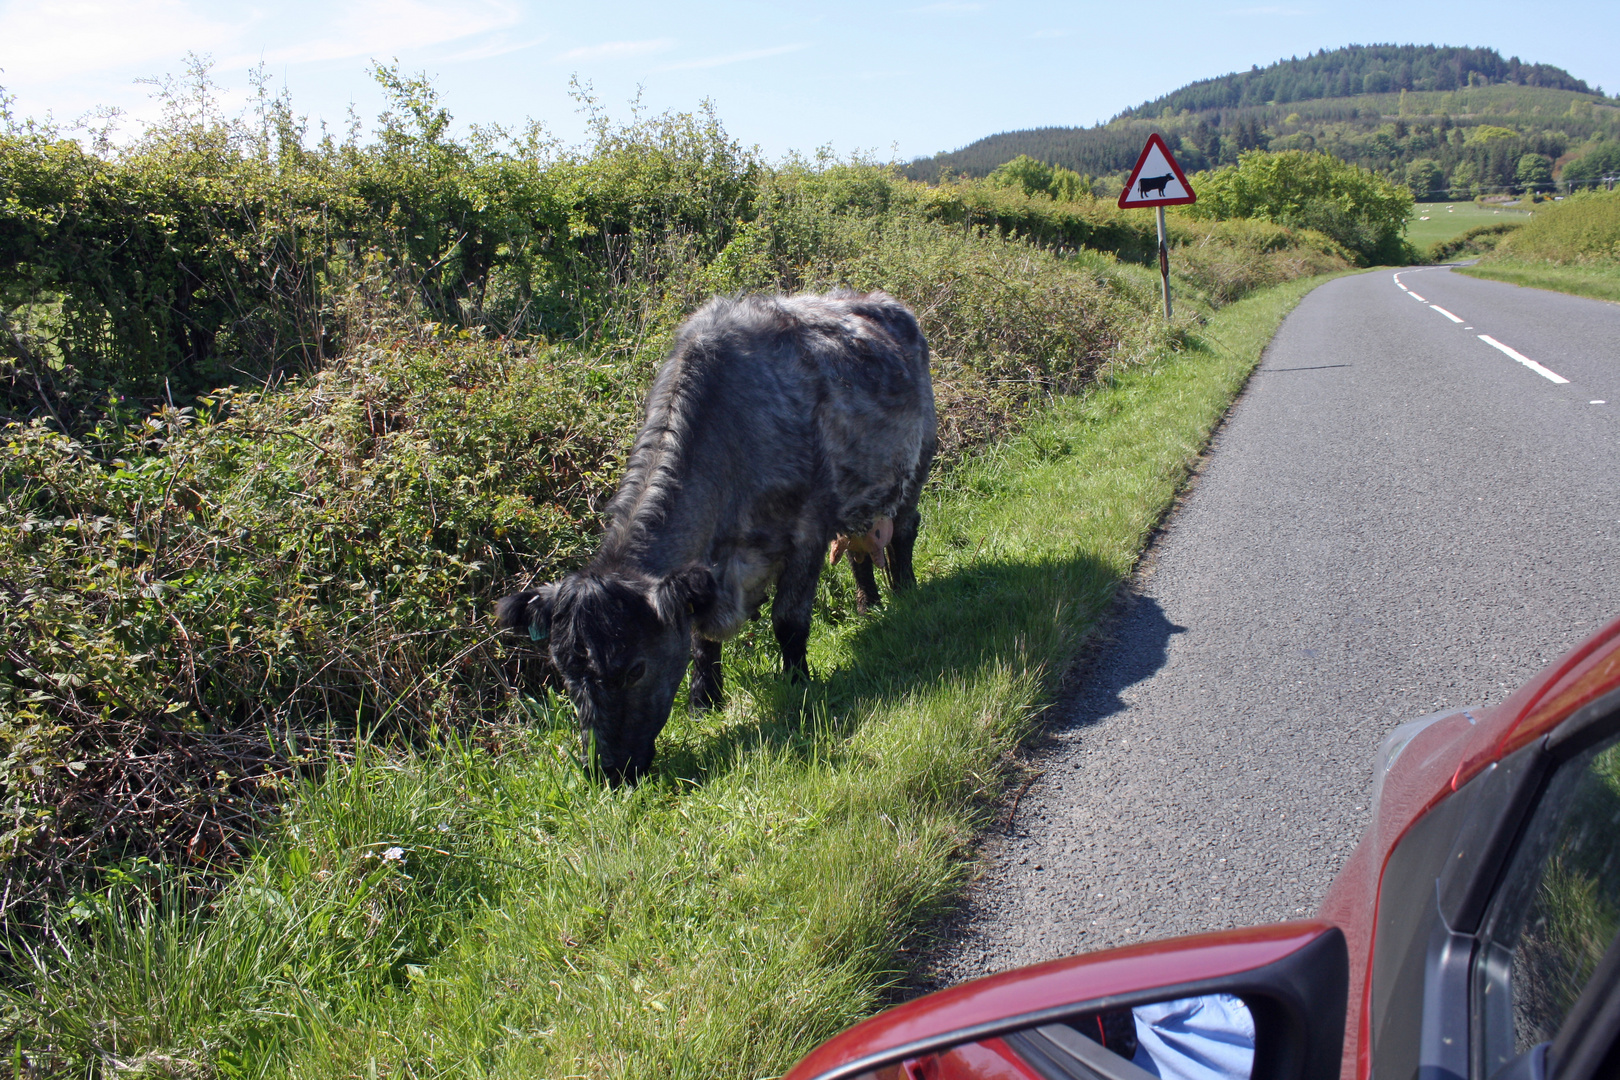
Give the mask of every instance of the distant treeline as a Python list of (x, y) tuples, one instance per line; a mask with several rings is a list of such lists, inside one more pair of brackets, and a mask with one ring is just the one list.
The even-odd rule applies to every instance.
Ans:
[[(1161, 132), (1185, 170), (1200, 171), (1232, 164), (1249, 149), (1321, 150), (1411, 187), (1418, 198), (1447, 198), (1597, 184), (1620, 163), (1620, 110), (1559, 69), (1507, 60), (1488, 50), (1394, 48), (1352, 47), (1236, 77), (1234, 95), (1198, 95), (1226, 80), (1199, 82), (1092, 129), (1052, 127), (993, 135), (956, 151), (912, 162), (904, 171), (913, 179), (936, 181), (946, 175), (981, 177), (1020, 155), (1080, 173), (1099, 195), (1115, 192), (1151, 132)], [(1297, 66), (1299, 79), (1312, 72), (1349, 89), (1344, 97), (1258, 97), (1265, 78), (1281, 77)], [(1463, 70), (1463, 85), (1453, 89), (1435, 88), (1436, 70)], [(1385, 81), (1369, 65), (1397, 61), (1395, 74)]]
[(1122, 118), (1156, 118), (1169, 113), (1295, 102), (1397, 91), (1443, 91), (1502, 83), (1592, 93), (1591, 86), (1562, 69), (1551, 65), (1523, 63), (1517, 56), (1505, 59), (1493, 49), (1437, 46), (1356, 45), (1276, 62), (1268, 67), (1202, 80), (1120, 114)]

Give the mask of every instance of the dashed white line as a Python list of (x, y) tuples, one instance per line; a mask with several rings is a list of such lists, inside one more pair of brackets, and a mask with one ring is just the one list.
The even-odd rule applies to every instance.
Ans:
[[(1489, 335), (1479, 334), (1480, 339), (1545, 378), (1556, 384), (1568, 384), (1568, 380)], [(1401, 283), (1397, 274), (1394, 278), (1396, 284), (1413, 299), (1426, 304), (1455, 324), (1464, 324), (1464, 320), (1437, 304), (1433, 304)], [(1591, 404), (1606, 404), (1606, 401), (1592, 401)], [(1472, 331), (1471, 325), (1464, 328)]]
[(1488, 335), (1482, 334), (1478, 338), (1556, 384), (1567, 384), (1568, 380), (1547, 368)]

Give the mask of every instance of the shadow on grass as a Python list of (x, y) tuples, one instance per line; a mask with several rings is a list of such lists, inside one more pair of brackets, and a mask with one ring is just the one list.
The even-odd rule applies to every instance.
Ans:
[(818, 631), (832, 636), (840, 662), (814, 674), (808, 685), (793, 685), (774, 673), (779, 658), (768, 629), (752, 634), (743, 648), (728, 647), (728, 693), (752, 695), (763, 715), (745, 722), (725, 722), (733, 717), (674, 719), (656, 760), (653, 775), (675, 787), (704, 782), (731, 769), (741, 755), (759, 747), (773, 747), (803, 760), (835, 754), (864, 719), (942, 684), (965, 685), (999, 671), (1034, 671), (1050, 684), (1109, 603), (1120, 580), (1117, 568), (1083, 551), (1070, 557), (1029, 562), (979, 562), (925, 580), (909, 593), (887, 594), (879, 612)]

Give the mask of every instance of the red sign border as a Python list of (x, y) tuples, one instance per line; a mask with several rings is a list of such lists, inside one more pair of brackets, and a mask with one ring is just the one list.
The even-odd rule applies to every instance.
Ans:
[[(1122, 209), (1128, 209), (1190, 204), (1196, 202), (1196, 195), (1186, 176), (1160, 134), (1153, 131), (1144, 147), (1119, 197), (1118, 206)], [(1125, 198), (1136, 185), (1151, 150), (1156, 143), (1169, 164), (1177, 180), (1188, 194), (1184, 197), (1154, 199), (1150, 201), (1141, 200), (1127, 203)]]

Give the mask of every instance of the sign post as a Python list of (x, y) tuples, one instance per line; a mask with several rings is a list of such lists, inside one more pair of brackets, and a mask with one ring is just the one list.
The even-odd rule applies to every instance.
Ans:
[(1161, 272), (1166, 318), (1171, 319), (1173, 312), (1169, 276), (1168, 251), (1164, 206), (1190, 204), (1196, 201), (1196, 196), (1182, 171), (1161, 136), (1156, 132), (1151, 134), (1132, 171), (1118, 202), (1119, 208), (1150, 207), (1156, 208), (1159, 264)]

